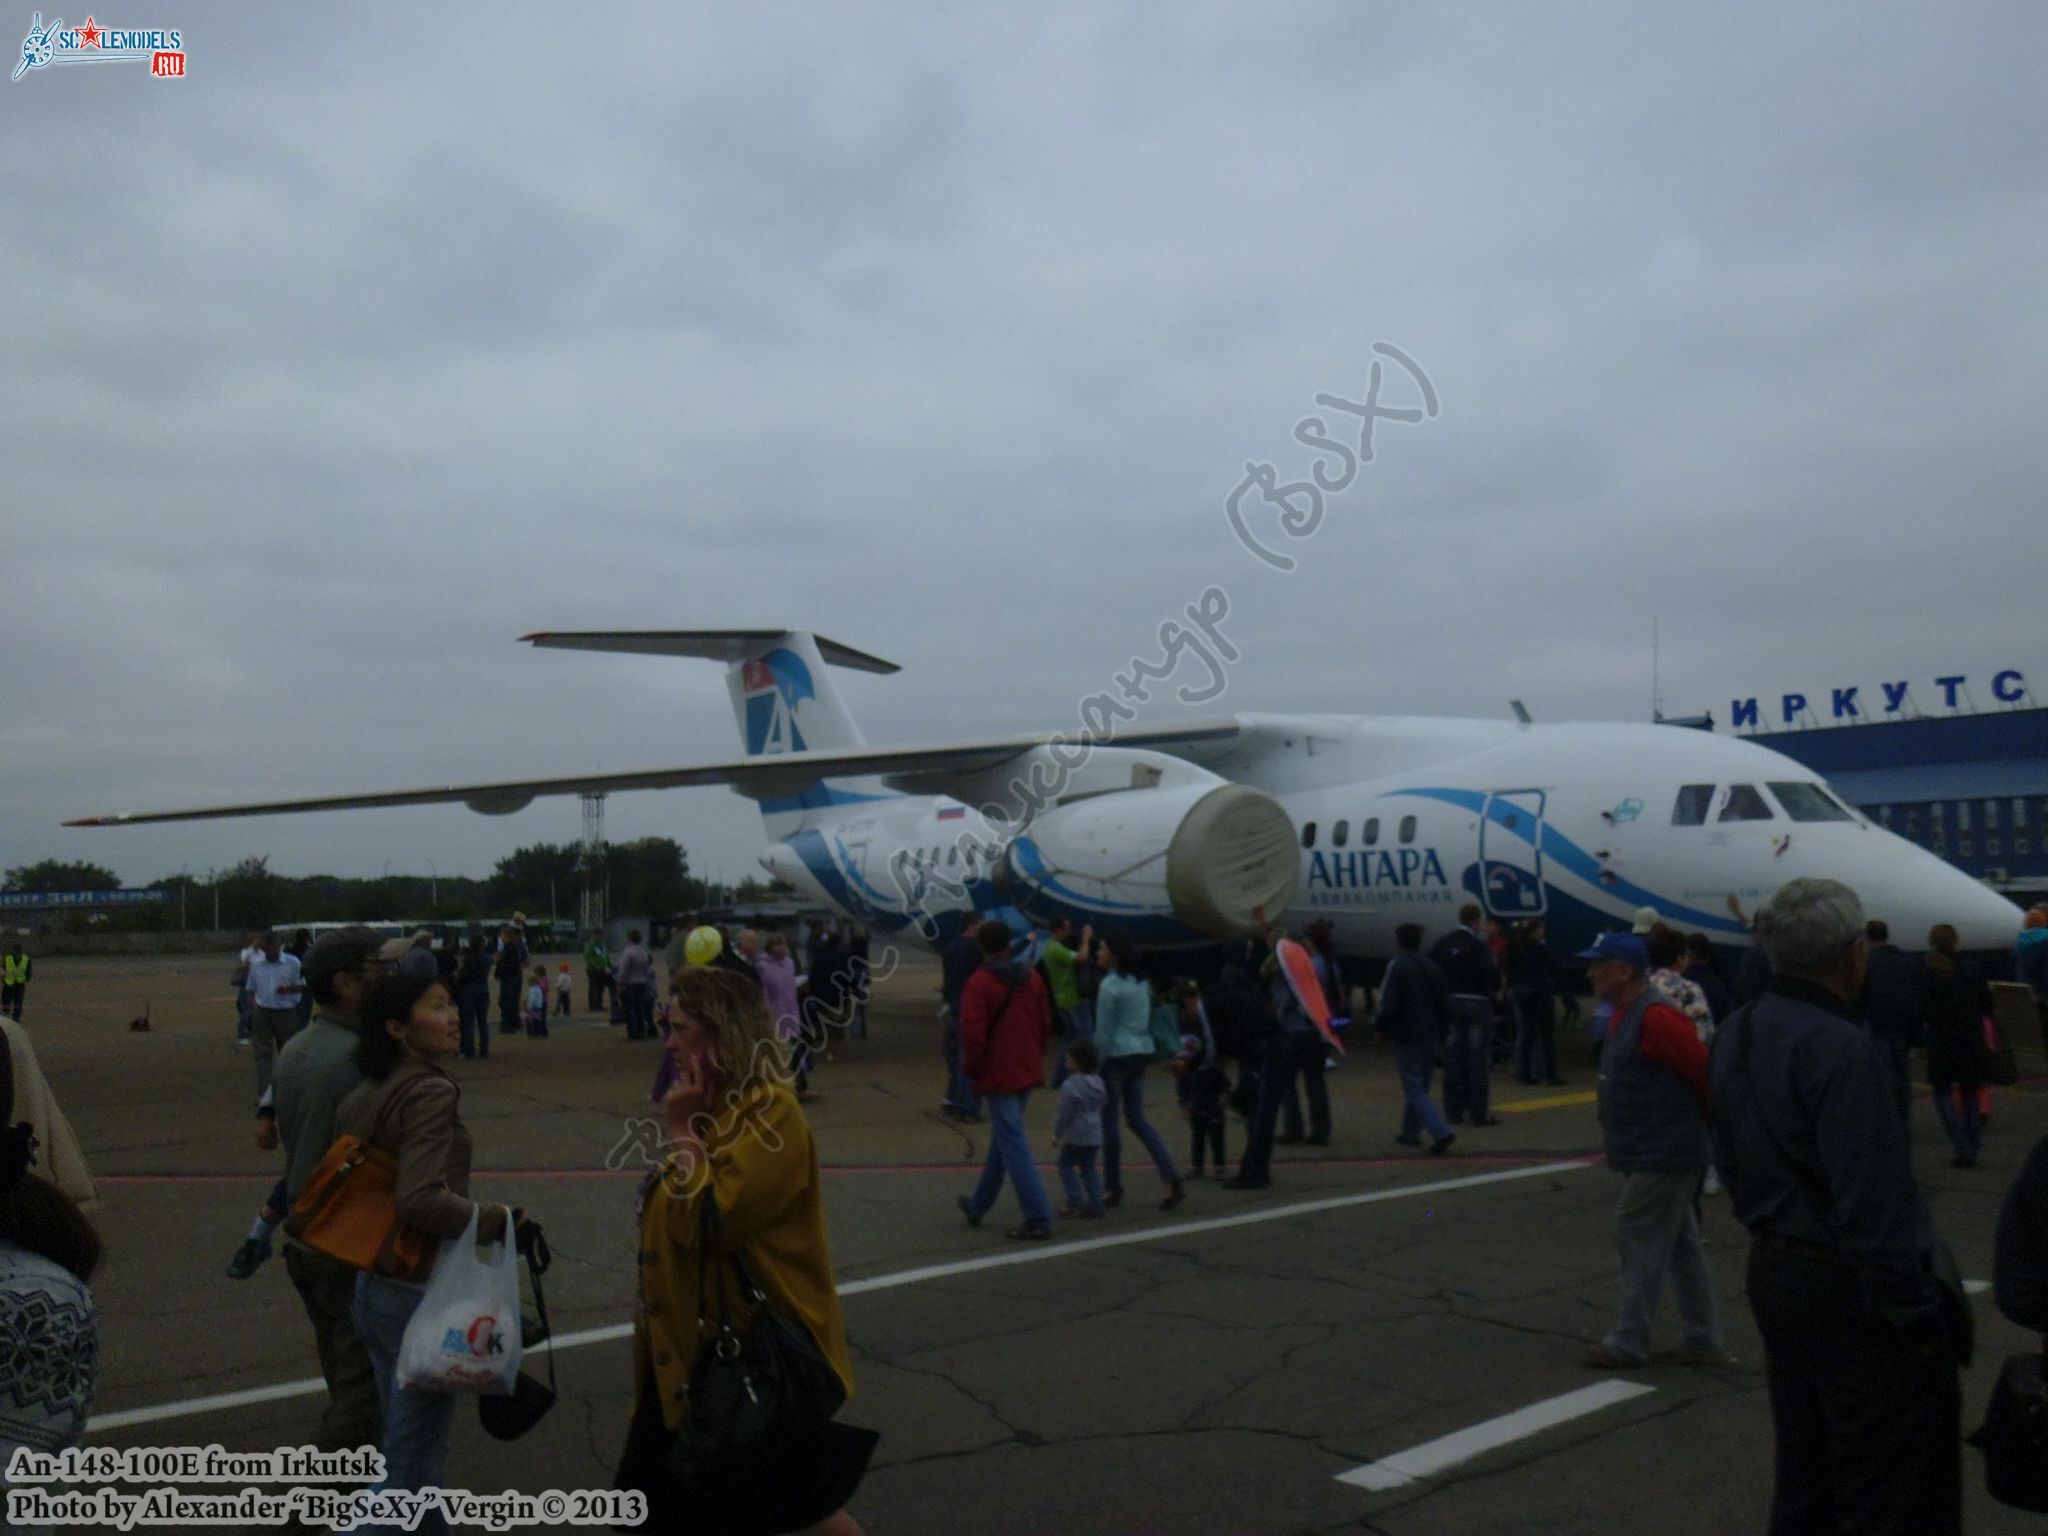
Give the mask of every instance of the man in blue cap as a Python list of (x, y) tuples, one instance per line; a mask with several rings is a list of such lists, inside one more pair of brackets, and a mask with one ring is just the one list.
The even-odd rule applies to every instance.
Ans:
[(1708, 1160), (1707, 1049), (1688, 1017), (1647, 983), (1648, 952), (1642, 937), (1610, 932), (1581, 954), (1595, 996), (1612, 1007), (1610, 1033), (1600, 1062), (1599, 1106), (1608, 1164), (1625, 1179), (1616, 1214), (1616, 1235), (1621, 1261), (1621, 1305), (1617, 1325), (1587, 1355), (1587, 1364), (1604, 1369), (1639, 1369), (1650, 1360), (1650, 1335), (1666, 1271), (1674, 1280), (1683, 1328), (1683, 1345), (1675, 1358), (1689, 1364), (1725, 1364), (1711, 1279), (1699, 1233), (1695, 1202)]

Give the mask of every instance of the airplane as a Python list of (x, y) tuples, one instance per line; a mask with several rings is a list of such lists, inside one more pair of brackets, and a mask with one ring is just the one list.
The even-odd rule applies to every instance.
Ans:
[(460, 801), (481, 814), (511, 814), (541, 796), (724, 784), (757, 803), (770, 844), (759, 862), (772, 875), (878, 933), (944, 944), (970, 912), (1125, 929), (1153, 951), (1200, 951), (1266, 926), (1295, 930), (1328, 916), (1342, 957), (1367, 963), (1393, 954), (1395, 927), (1412, 920), (1441, 933), (1469, 901), (1503, 922), (1542, 918), (1554, 949), (1569, 954), (1652, 907), (1664, 922), (1732, 949), (1750, 943), (1736, 904), (1753, 910), (1799, 875), (1842, 879), (1908, 943), (1939, 921), (1955, 926), (1967, 951), (2010, 949), (2020, 909), (1949, 864), (1865, 819), (1805, 766), (1752, 742), (1669, 725), (1248, 713), (1123, 728), (1099, 710), (1105, 728), (919, 745), (868, 747), (833, 681), (831, 667), (888, 675), (897, 665), (804, 630), (542, 632), (520, 638), (536, 647), (723, 660), (744, 757), (663, 769), (83, 818), (65, 825), (103, 826)]

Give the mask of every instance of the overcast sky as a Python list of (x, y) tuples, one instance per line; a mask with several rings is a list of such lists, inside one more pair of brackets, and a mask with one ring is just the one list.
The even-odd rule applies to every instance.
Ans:
[[(264, 852), (281, 873), (482, 872), (516, 844), (578, 835), (573, 797), (493, 820), (454, 806), (95, 832), (57, 827), (75, 814), (699, 761), (739, 750), (720, 668), (707, 662), (525, 651), (514, 637), (536, 628), (802, 626), (901, 662), (899, 677), (841, 676), (871, 743), (1056, 726), (1209, 585), (1225, 588), (1239, 662), (1218, 708), (1498, 715), (1518, 696), (1542, 719), (1646, 717), (1654, 615), (1671, 711), (1832, 684), (1967, 673), (1979, 702), (2007, 664), (2048, 695), (2041, 628), (2048, 183), (2041, 173), (2048, 22), (2038, 7), (1788, 7), (1175, 5), (269, 8), (163, 1), (97, 19), (184, 28), (188, 78), (164, 82), (129, 64), (43, 69), (0, 87), (0, 864), (90, 857), (136, 882)], [(1363, 398), (1377, 341), (1416, 360), (1439, 397), (1435, 420), (1378, 425), (1375, 455), (1309, 538), (1289, 540), (1254, 494), (1252, 531), (1299, 563), (1275, 572), (1233, 539), (1224, 504), (1254, 462), (1299, 481), (1316, 460), (1291, 434), (1309, 413), (1354, 442), (1357, 422), (1313, 397)], [(611, 836), (676, 835), (702, 871), (738, 879), (762, 845), (752, 805), (721, 789), (614, 797)], [(1416, 406), (1413, 382), (1391, 370), (1381, 404)], [(4, 20), (10, 74), (28, 5)]]

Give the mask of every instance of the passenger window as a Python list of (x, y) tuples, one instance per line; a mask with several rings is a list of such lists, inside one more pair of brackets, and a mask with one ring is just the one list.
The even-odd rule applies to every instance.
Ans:
[(1341, 819), (1333, 825), (1331, 840), (1332, 846), (1336, 848), (1343, 848), (1348, 841), (1349, 823), (1347, 819)]
[(1363, 825), (1360, 841), (1362, 846), (1372, 846), (1377, 844), (1380, 824), (1378, 818), (1368, 818)]
[(1795, 823), (1850, 821), (1855, 819), (1818, 784), (1796, 781), (1771, 781), (1768, 787), (1786, 813)]
[(1729, 787), (1727, 798), (1718, 818), (1719, 822), (1767, 821), (1773, 819), (1773, 814), (1768, 804), (1754, 785), (1736, 784)]
[(1984, 827), (1987, 832), (1996, 832), (2000, 829), (2001, 807), (1997, 800), (1985, 800), (1983, 804)]
[(1955, 803), (1955, 825), (1959, 834), (1968, 833), (1972, 830), (1972, 820), (1971, 803), (1967, 801), (1960, 801)]
[(1672, 815), (1672, 826), (1699, 826), (1705, 823), (1714, 797), (1715, 786), (1708, 784), (1682, 785), (1677, 794)]
[(1305, 824), (1302, 833), (1302, 845), (1304, 849), (1314, 848), (1317, 826), (1313, 822)]
[(1410, 815), (1402, 818), (1399, 828), (1399, 841), (1403, 844), (1413, 843), (1417, 830), (1417, 817)]

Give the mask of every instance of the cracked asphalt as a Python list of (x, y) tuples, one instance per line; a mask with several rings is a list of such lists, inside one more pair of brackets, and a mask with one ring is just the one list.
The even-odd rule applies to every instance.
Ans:
[[(1589, 1060), (1573, 1044), (1562, 1091), (1496, 1083), (1505, 1123), (1467, 1132), (1447, 1160), (1391, 1156), (1398, 1102), (1390, 1056), (1366, 1044), (1331, 1077), (1336, 1136), (1330, 1149), (1281, 1149), (1271, 1191), (1248, 1196), (1193, 1182), (1179, 1212), (1158, 1213), (1148, 1174), (1105, 1221), (1067, 1223), (1026, 1262), (881, 1286), (844, 1301), (859, 1385), (845, 1417), (881, 1431), (880, 1452), (852, 1508), (872, 1532), (1138, 1533), (1723, 1533), (1764, 1529), (1771, 1441), (1757, 1339), (1740, 1292), (1746, 1243), (1720, 1199), (1706, 1202), (1710, 1254), (1735, 1367), (1636, 1372), (1654, 1392), (1501, 1448), (1414, 1485), (1378, 1493), (1334, 1481), (1346, 1470), (1605, 1378), (1579, 1364), (1615, 1305), (1611, 1174), (1594, 1165), (1211, 1230), (1166, 1231), (1206, 1219), (1588, 1157), (1597, 1147)], [(185, 1402), (317, 1375), (309, 1330), (279, 1262), (238, 1283), (223, 1268), (279, 1168), (250, 1138), (253, 1067), (234, 1047), (224, 960), (40, 960), (24, 1019), (104, 1188), (100, 1414)], [(558, 1335), (624, 1322), (633, 1288), (633, 1175), (605, 1165), (646, 1103), (655, 1054), (581, 1013), (542, 1041), (495, 1040), (490, 1061), (455, 1065), (477, 1151), (476, 1194), (527, 1206), (546, 1224), (556, 1260), (547, 1295)], [(814, 1111), (838, 1272), (847, 1281), (1014, 1252), (995, 1220), (970, 1231), (952, 1207), (984, 1150), (980, 1132), (937, 1115), (936, 967), (917, 959), (882, 984), (867, 1040), (818, 1070)], [(631, 1411), (628, 1344), (613, 1340), (561, 1352), (561, 1403), (526, 1441), (504, 1446), (459, 1416), (449, 1480), (474, 1491), (605, 1488)], [(2001, 1094), (1979, 1169), (1951, 1170), (1925, 1102), (1916, 1107), (1915, 1147), (1939, 1225), (1970, 1275), (1988, 1278), (1993, 1226), (2005, 1183), (2048, 1122), (2048, 1099), (2025, 1087)], [(95, 1444), (268, 1448), (304, 1439), (319, 1399), (302, 1396), (95, 1434)], [(2003, 1355), (2031, 1344), (1982, 1300), (1965, 1405), (1972, 1427)], [(1974, 1453), (1965, 1453), (1972, 1532), (2036, 1532), (2040, 1522), (1989, 1502)], [(1186, 1140), (1162, 1072), (1147, 1097), (1177, 1155)], [(1157, 1230), (1158, 1239), (1062, 1254), (1061, 1244)], [(1049, 1138), (1049, 1095), (1029, 1116), (1041, 1144)], [(155, 1027), (147, 1036), (125, 1028), (147, 1000)], [(1661, 1344), (1678, 1342), (1668, 1303)]]

